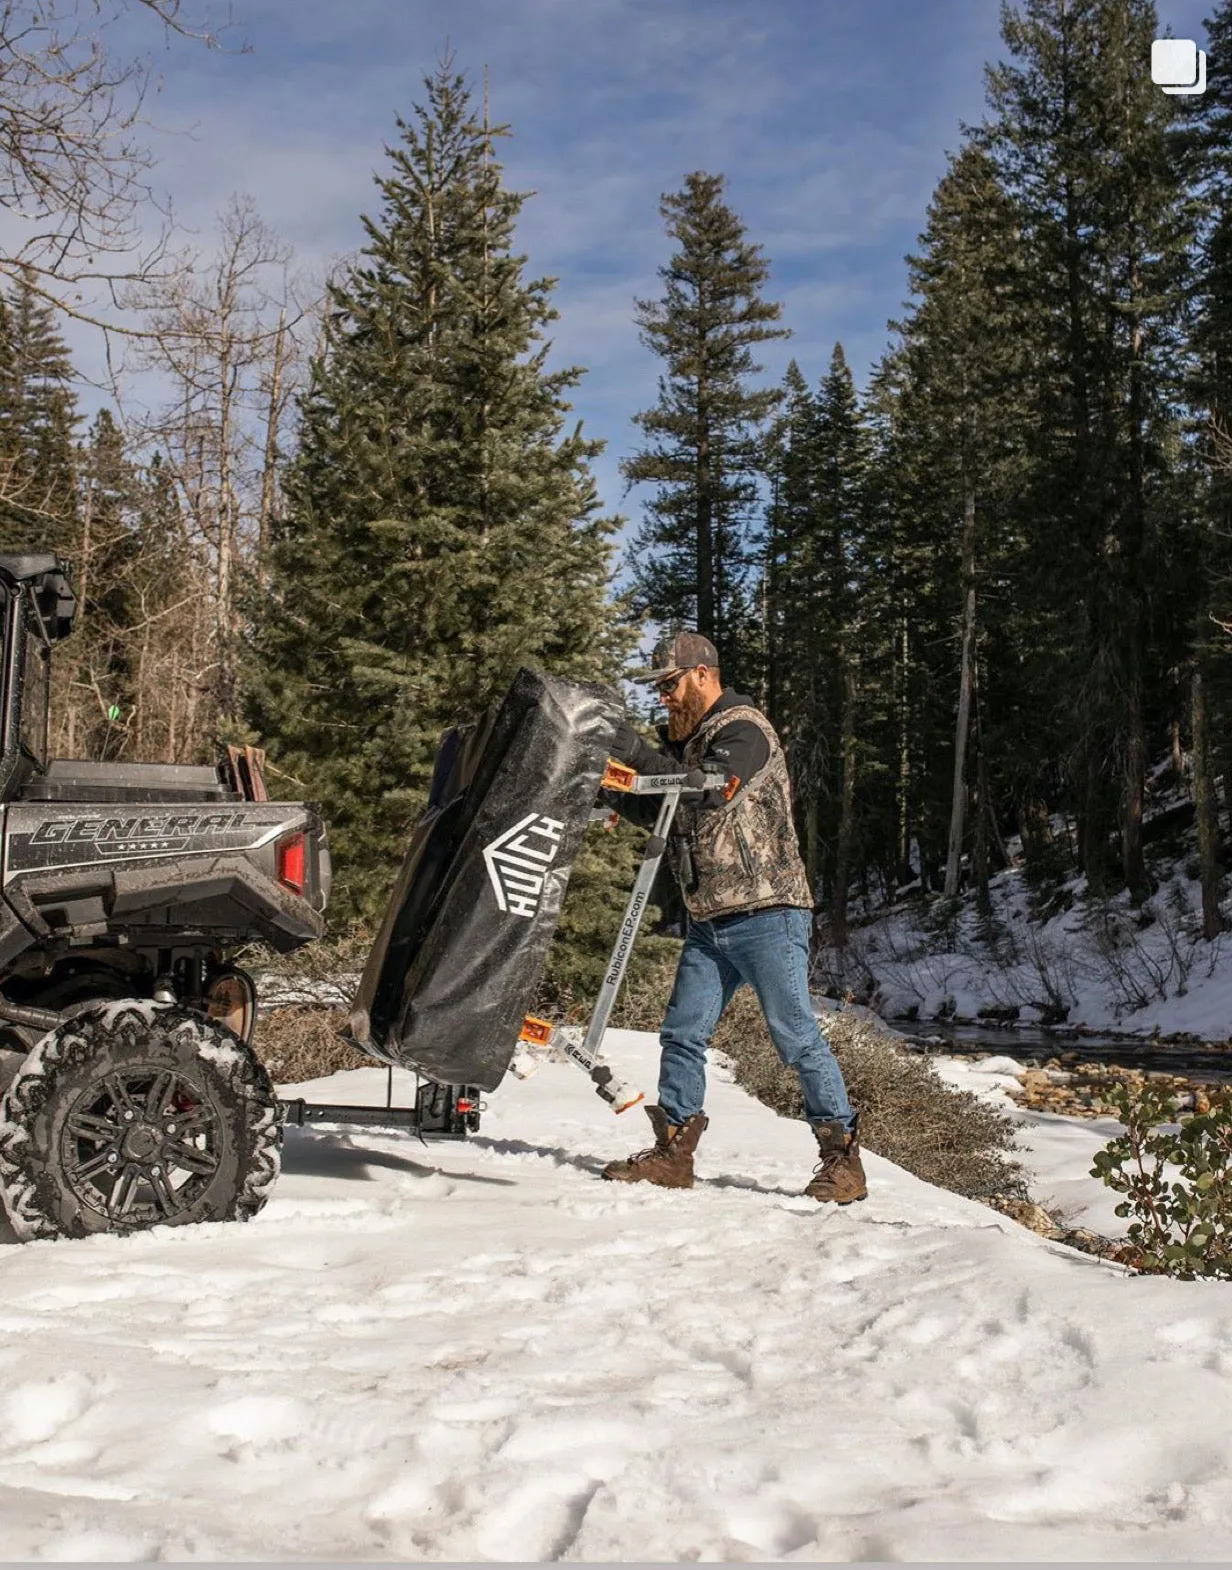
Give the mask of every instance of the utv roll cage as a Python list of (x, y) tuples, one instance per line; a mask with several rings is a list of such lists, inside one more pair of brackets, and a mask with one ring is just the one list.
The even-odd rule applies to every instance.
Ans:
[(0, 623), (3, 627), (3, 719), (0, 749), (0, 801), (9, 799), (25, 778), (46, 765), (50, 691), (50, 646), (68, 636), (73, 628), (78, 604), (62, 563), (51, 553), (0, 554)]

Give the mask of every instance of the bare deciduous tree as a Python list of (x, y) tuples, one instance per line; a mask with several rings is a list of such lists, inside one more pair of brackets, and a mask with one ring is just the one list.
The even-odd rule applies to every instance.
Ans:
[(239, 722), (235, 661), (238, 624), (237, 591), (241, 569), (257, 568), (276, 504), (280, 438), (302, 361), (297, 333), (305, 318), (290, 271), (291, 257), (246, 198), (235, 197), (219, 218), (219, 244), (214, 254), (184, 256), (174, 274), (148, 282), (125, 298), (140, 311), (144, 337), (133, 347), (133, 365), (156, 376), (169, 395), (161, 408), (129, 424), (142, 446), (162, 454), (186, 529), (186, 558), (200, 576), (192, 609), (191, 679), (203, 689), (205, 708), (196, 715), (196, 725), (233, 727)]
[[(217, 46), (218, 32), (187, 17), (179, 0), (0, 0), (0, 206), (4, 235), (0, 251), (0, 275), (22, 276), (46, 299), (71, 316), (125, 335), (133, 329), (100, 316), (124, 285), (158, 272), (165, 263), (169, 222), (148, 181), (154, 158), (139, 135), (153, 72), (148, 59), (120, 57), (106, 47), (118, 21), (135, 14), (168, 31)], [(150, 213), (159, 215), (158, 233), (148, 232)]]

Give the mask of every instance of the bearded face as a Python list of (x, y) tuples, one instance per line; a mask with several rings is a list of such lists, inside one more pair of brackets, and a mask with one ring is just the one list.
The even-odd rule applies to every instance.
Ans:
[(683, 676), (671, 694), (664, 696), (663, 700), (667, 711), (668, 733), (670, 740), (681, 741), (690, 735), (700, 722), (708, 708), (708, 701), (701, 691), (696, 672), (691, 670)]

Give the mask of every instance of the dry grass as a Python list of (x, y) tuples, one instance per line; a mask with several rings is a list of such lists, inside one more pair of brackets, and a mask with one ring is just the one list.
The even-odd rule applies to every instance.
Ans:
[(620, 994), (610, 1024), (617, 1028), (657, 1032), (660, 1028), (670, 995), (682, 944), (674, 943), (672, 951), (660, 955), (636, 977), (627, 982)]
[(374, 940), (374, 933), (366, 927), (355, 925), (340, 933), (331, 933), (324, 939), (308, 943), (288, 954), (280, 954), (260, 943), (248, 946), (237, 955), (237, 963), (268, 980), (287, 983), (290, 989), (302, 982), (327, 995), (334, 993), (339, 1004), (349, 999), (353, 988), (349, 980), (361, 974)]
[[(1013, 1157), (1015, 1124), (972, 1094), (946, 1086), (928, 1060), (901, 1047), (875, 1021), (847, 1011), (826, 1017), (825, 1028), (843, 1072), (851, 1100), (860, 1112), (860, 1139), (865, 1146), (930, 1183), (971, 1198), (987, 1200), (996, 1195), (1025, 1198), (1024, 1174)], [(730, 1059), (740, 1086), (782, 1116), (802, 1118), (803, 1108), (798, 1079), (778, 1058), (755, 995), (747, 986), (738, 992), (716, 1030), (712, 1045)], [(676, 960), (665, 958), (635, 991), (624, 996), (613, 1022), (630, 1029), (659, 1030), (669, 997)]]
[(338, 1032), (346, 1023), (346, 1012), (329, 1004), (290, 1004), (259, 1012), (253, 1048), (277, 1084), (294, 1084), (328, 1075), (342, 1070), (372, 1065), (373, 1061), (339, 1036)]
[[(825, 1028), (839, 1062), (852, 1103), (859, 1109), (861, 1144), (928, 1182), (973, 1199), (986, 1200), (997, 1194), (1025, 1197), (1024, 1176), (1013, 1155), (1015, 1126), (1011, 1119), (970, 1094), (947, 1086), (929, 1061), (900, 1047), (874, 1022), (851, 1011), (826, 1017)], [(803, 1108), (797, 1076), (780, 1063), (753, 992), (745, 988), (738, 993), (715, 1033), (713, 1045), (732, 1060), (738, 1084), (781, 1115), (802, 1118)]]

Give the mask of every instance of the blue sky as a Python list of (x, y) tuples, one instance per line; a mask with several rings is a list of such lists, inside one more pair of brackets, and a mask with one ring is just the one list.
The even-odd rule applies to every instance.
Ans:
[[(765, 347), (766, 376), (777, 379), (792, 355), (815, 383), (840, 339), (861, 383), (880, 353), (905, 296), (904, 255), (914, 247), (931, 193), (962, 124), (982, 115), (984, 64), (1000, 56), (998, 0), (234, 0), (230, 50), (209, 52), (177, 41), (156, 55), (164, 86), (157, 109), (159, 181), (171, 193), (180, 219), (205, 234), (232, 192), (250, 193), (264, 218), (314, 266), (362, 244), (359, 214), (378, 210), (372, 173), (447, 42), (478, 88), (488, 67), (493, 118), (513, 127), (502, 153), (509, 185), (537, 192), (525, 207), (518, 237), (532, 273), (558, 275), (555, 361), (588, 367), (573, 403), (589, 435), (608, 442), (595, 471), (606, 506), (636, 517), (638, 493), (624, 497), (617, 463), (636, 443), (630, 416), (655, 400), (657, 368), (632, 324), (632, 298), (659, 292), (655, 269), (668, 257), (657, 202), (695, 168), (726, 175), (729, 199), (772, 264), (771, 297), (781, 301), (792, 339)], [(1211, 0), (1163, 0), (1160, 29), (1202, 40)]]

